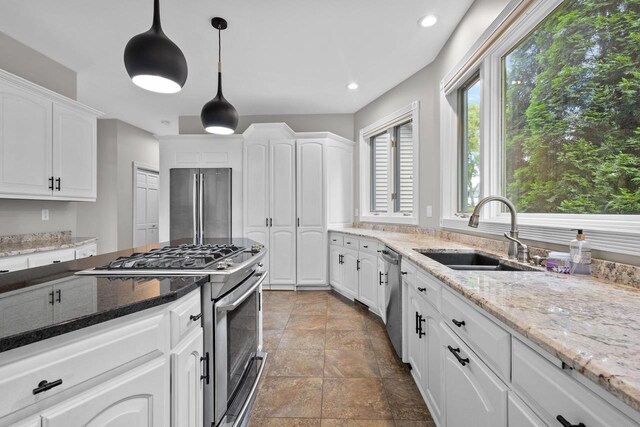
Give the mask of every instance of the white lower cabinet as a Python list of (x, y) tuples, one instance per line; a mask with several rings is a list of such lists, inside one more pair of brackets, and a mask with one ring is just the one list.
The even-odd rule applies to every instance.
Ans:
[(350, 298), (358, 298), (358, 252), (354, 250), (343, 248), (342, 255), (342, 264), (343, 276), (342, 289)]
[(360, 250), (358, 257), (358, 300), (372, 308), (373, 310), (377, 310), (378, 304), (378, 269), (377, 256), (369, 253), (364, 253)]
[(423, 301), (411, 287), (408, 287), (408, 311), (407, 320), (409, 331), (407, 347), (408, 353), (407, 357), (408, 361), (411, 366), (414, 379), (421, 389), (427, 384), (427, 376), (426, 367), (427, 363), (426, 344), (426, 333), (424, 330), (424, 315), (426, 302)]
[(330, 270), (329, 272), (330, 284), (335, 287), (339, 288), (343, 288), (343, 278), (344, 274), (342, 264), (342, 247), (340, 246), (330, 245), (329, 250), (329, 264)]
[(508, 425), (515, 427), (544, 427), (546, 426), (524, 402), (513, 393), (509, 393), (508, 400)]
[(498, 427), (507, 426), (507, 387), (466, 345), (453, 334), (444, 323), (440, 323), (443, 335), (445, 398), (445, 425), (451, 427), (473, 426), (478, 427)]
[(8, 257), (0, 258), (0, 273), (6, 273), (19, 270), (28, 269), (28, 256), (12, 256)]
[(181, 344), (172, 351), (171, 358), (171, 426), (176, 427), (203, 427), (203, 382), (201, 378), (202, 373), (203, 337), (202, 329), (198, 328), (182, 340)]
[(165, 412), (169, 402), (167, 367), (165, 358), (159, 358), (128, 372), (42, 413), (42, 426), (47, 427), (67, 427), (75, 425), (80, 425), (88, 427), (121, 427), (126, 426), (147, 427), (158, 427), (167, 425)]
[(12, 424), (12, 427), (40, 427), (42, 424), (41, 418), (42, 417), (39, 416), (35, 417), (30, 417), (28, 418)]
[(34, 254), (29, 256), (29, 268), (37, 267), (47, 265), (74, 260), (75, 258), (75, 249), (62, 249), (64, 250), (59, 250)]

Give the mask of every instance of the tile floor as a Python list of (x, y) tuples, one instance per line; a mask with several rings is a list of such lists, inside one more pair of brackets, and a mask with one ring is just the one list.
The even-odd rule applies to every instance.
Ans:
[(398, 360), (388, 339), (384, 325), (378, 317), (336, 293), (329, 291), (265, 291), (263, 295), (264, 347), (269, 354), (268, 361), (248, 427), (436, 427), (406, 366)]

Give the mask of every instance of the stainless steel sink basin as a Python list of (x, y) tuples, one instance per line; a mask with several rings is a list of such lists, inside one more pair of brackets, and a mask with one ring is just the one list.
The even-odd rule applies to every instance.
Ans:
[(435, 251), (420, 249), (415, 249), (421, 254), (454, 270), (483, 271), (542, 271), (536, 268), (503, 260), (496, 256), (492, 256), (474, 251), (467, 251), (463, 252), (457, 251)]

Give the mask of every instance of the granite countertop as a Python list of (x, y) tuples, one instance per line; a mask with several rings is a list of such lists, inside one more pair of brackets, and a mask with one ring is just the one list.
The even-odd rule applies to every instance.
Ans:
[[(355, 228), (338, 228), (331, 231), (375, 239), (401, 254), (457, 292), (594, 382), (598, 384), (634, 409), (640, 412), (640, 290), (588, 277), (571, 276), (548, 272), (468, 271), (456, 271), (426, 257), (413, 249), (441, 249), (468, 250), (474, 247), (419, 234), (397, 233)], [(493, 253), (483, 248), (482, 252)]]
[(96, 237), (72, 237), (70, 232), (55, 232), (53, 233), (40, 233), (27, 235), (7, 236), (0, 236), (0, 257), (14, 256), (63, 249), (80, 247), (97, 241)]

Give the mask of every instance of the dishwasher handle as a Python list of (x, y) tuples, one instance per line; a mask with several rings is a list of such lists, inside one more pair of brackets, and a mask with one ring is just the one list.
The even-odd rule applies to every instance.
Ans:
[(390, 264), (397, 265), (400, 263), (400, 255), (392, 251), (387, 248), (386, 248), (380, 252), (380, 257), (386, 262)]

